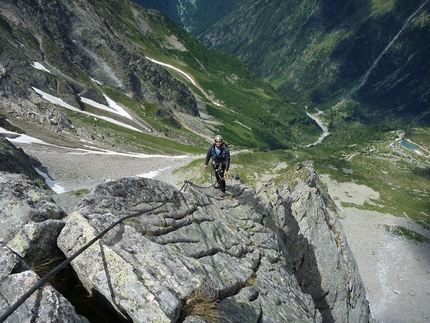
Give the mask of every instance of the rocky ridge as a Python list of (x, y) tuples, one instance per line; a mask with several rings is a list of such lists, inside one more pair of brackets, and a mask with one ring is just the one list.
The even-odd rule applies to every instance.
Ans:
[[(24, 291), (33, 285), (38, 276), (28, 266), (37, 254), (39, 261), (50, 259), (55, 254), (63, 254), (68, 257), (121, 217), (129, 217), (116, 226), (72, 262), (73, 271), (88, 292), (104, 300), (106, 307), (112, 307), (124, 321), (143, 322), (202, 322), (201, 318), (186, 308), (195, 292), (203, 291), (216, 302), (220, 321), (246, 322), (368, 322), (372, 320), (364, 288), (355, 262), (338, 221), (326, 208), (328, 198), (319, 184), (318, 176), (310, 164), (297, 171), (291, 186), (276, 187), (273, 183), (262, 184), (256, 191), (248, 188), (236, 176), (228, 189), (229, 196), (222, 199), (214, 188), (185, 183), (181, 190), (161, 181), (132, 177), (101, 183), (79, 201), (73, 211), (66, 215), (52, 198), (53, 193), (37, 184), (29, 175), (15, 173), (11, 170), (0, 169), (1, 185), (1, 215), (2, 229), (13, 213), (15, 226), (8, 225), (9, 230), (2, 231), (2, 250), (0, 262), (4, 264), (0, 282), (0, 313), (6, 311)], [(30, 320), (37, 322), (83, 322), (87, 319), (78, 315), (69, 301), (48, 284), (41, 294), (35, 293), (9, 317), (10, 322)], [(7, 140), (1, 140), (2, 154), (15, 149)], [(13, 205), (24, 205), (18, 209)], [(40, 254), (41, 249), (49, 252)]]

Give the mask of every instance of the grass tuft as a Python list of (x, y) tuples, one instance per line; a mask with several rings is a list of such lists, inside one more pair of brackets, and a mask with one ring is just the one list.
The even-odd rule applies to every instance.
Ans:
[(78, 189), (80, 190), (75, 190), (70, 192), (70, 194), (79, 198), (81, 198), (86, 195), (90, 193), (90, 190), (86, 189)]
[(208, 323), (213, 323), (224, 322), (226, 321), (220, 309), (219, 304), (219, 299), (218, 295), (215, 290), (208, 285), (203, 285), (198, 289), (192, 292), (189, 297), (185, 301), (184, 306), (180, 315), (179, 322), (183, 322), (186, 317), (193, 316), (198, 316), (205, 320)]
[(52, 257), (54, 258), (44, 259), (35, 258), (33, 261), (29, 263), (30, 268), (40, 277), (44, 277), (45, 276), (53, 269), (58, 265), (64, 260), (64, 257)]

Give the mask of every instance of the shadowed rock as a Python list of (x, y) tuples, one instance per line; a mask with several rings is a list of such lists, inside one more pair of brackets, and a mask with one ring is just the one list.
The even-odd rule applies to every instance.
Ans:
[[(46, 284), (33, 294), (15, 311), (11, 315), (6, 322), (29, 322), (52, 323), (56, 322), (73, 323), (83, 323), (88, 322), (86, 319), (76, 314), (75, 310), (68, 300), (64, 297), (50, 285)], [(39, 280), (39, 277), (31, 270), (27, 266), (20, 258), (1, 242), (0, 243), (0, 315), (13, 304)]]
[(311, 295), (325, 322), (367, 322), (372, 320), (364, 286), (360, 276), (356, 262), (346, 240), (341, 224), (333, 213), (326, 206), (329, 197), (320, 186), (318, 175), (312, 166), (306, 166), (293, 175), (294, 190), (291, 194), (286, 186), (280, 190), (275, 209), (275, 223), (282, 231), (283, 239), (292, 261), (292, 269), (300, 284), (302, 291)]

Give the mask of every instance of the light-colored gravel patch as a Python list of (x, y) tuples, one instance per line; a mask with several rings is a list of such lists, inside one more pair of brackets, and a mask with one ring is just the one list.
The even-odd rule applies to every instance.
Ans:
[(324, 174), (321, 179), (328, 185), (328, 190), (339, 209), (339, 217), (349, 244), (357, 262), (359, 270), (367, 291), (367, 295), (373, 315), (378, 323), (415, 323), (430, 322), (430, 244), (417, 242), (396, 236), (386, 230), (385, 225), (401, 226), (430, 238), (430, 232), (409, 219), (371, 211), (367, 211), (349, 207), (344, 209), (341, 205), (341, 201), (361, 205), (377, 198), (379, 194), (367, 186), (350, 183), (339, 183)]
[(147, 157), (147, 158), (124, 156), (115, 154), (109, 155), (98, 153), (85, 153), (77, 149), (34, 144), (16, 144), (16, 146), (21, 148), (29, 155), (36, 158), (42, 163), (43, 167), (42, 171), (49, 176), (57, 189), (57, 193), (53, 197), (56, 202), (60, 206), (69, 214), (73, 211), (75, 207), (81, 198), (73, 194), (77, 191), (91, 190), (101, 183), (116, 180), (125, 177), (135, 177), (133, 176), (153, 178), (170, 184), (180, 189), (187, 178), (182, 178), (184, 174), (174, 172), (177, 168), (186, 165), (193, 160), (197, 158), (204, 158), (204, 156), (192, 156), (171, 158), (161, 157)]
[(354, 183), (351, 182), (339, 183), (335, 181), (331, 181), (330, 177), (327, 175), (320, 175), (321, 179), (329, 185), (329, 193), (331, 197), (336, 203), (338, 205), (340, 205), (340, 202), (351, 203), (357, 205), (364, 205), (366, 202), (370, 204), (374, 202), (371, 201), (379, 199), (379, 193), (375, 191), (371, 188), (367, 186)]
[(67, 191), (86, 189), (92, 189), (100, 183), (130, 176), (148, 177), (160, 180), (176, 186), (180, 185), (184, 179), (180, 179), (180, 174), (176, 175), (172, 172), (177, 168), (185, 165), (194, 159), (203, 156), (173, 157), (149, 157), (145, 158), (139, 157), (133, 157), (114, 154), (110, 155), (94, 153), (87, 153), (74, 149), (65, 148), (34, 144), (22, 144), (18, 145), (28, 154), (38, 159), (46, 169), (49, 176)]

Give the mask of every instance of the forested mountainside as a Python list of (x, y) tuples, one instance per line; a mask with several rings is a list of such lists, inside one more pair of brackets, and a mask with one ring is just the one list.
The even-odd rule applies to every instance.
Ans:
[[(313, 109), (326, 110), (330, 120), (339, 123), (350, 120), (368, 124), (381, 123), (393, 125), (429, 125), (430, 71), (430, 5), (428, 0), (360, 0), (348, 1), (332, 0), (302, 1), (286, 0), (260, 1), (242, 0), (236, 1), (214, 0), (166, 0), (165, 13), (195, 35), (206, 45), (237, 56), (260, 77), (268, 81), (284, 99)], [(143, 5), (151, 5), (150, 1), (135, 0)]]
[(222, 132), (229, 143), (238, 146), (265, 149), (285, 148), (314, 141), (320, 131), (319, 126), (302, 111), (280, 98), (272, 87), (255, 77), (249, 69), (235, 57), (203, 46), (198, 40), (157, 11), (145, 9), (129, 1), (71, 1), (41, 2), (8, 0), (0, 3), (0, 101), (1, 113), (14, 125), (25, 131), (40, 134), (51, 131), (51, 136), (63, 142), (70, 138), (90, 140), (109, 146), (116, 145), (132, 150), (175, 153), (192, 149), (203, 149), (216, 133)]

